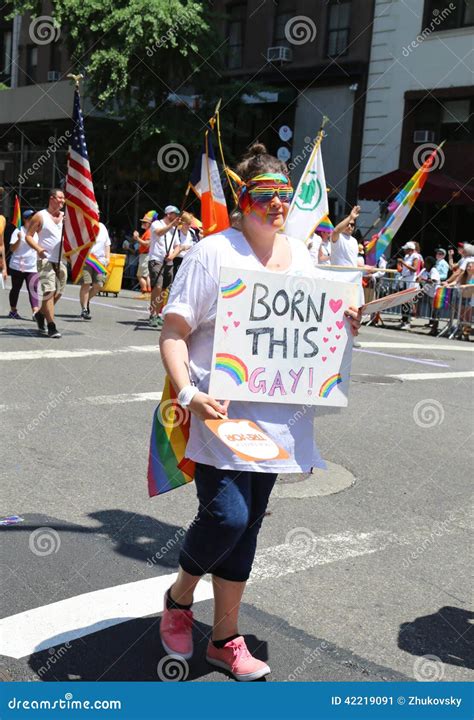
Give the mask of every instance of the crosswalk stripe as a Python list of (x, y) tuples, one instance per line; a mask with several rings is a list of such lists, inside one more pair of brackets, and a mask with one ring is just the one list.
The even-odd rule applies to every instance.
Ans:
[(51, 349), (44, 349), (21, 351), (6, 351), (0, 352), (0, 361), (22, 361), (43, 360), (66, 359), (73, 359), (96, 356), (111, 356), (119, 354), (136, 353), (159, 353), (159, 345), (132, 345), (120, 348), (110, 349), (91, 349), (85, 348), (73, 350)]
[(474, 377), (474, 371), (454, 371), (452, 372), (424, 373), (410, 373), (389, 375), (387, 376), (405, 381), (426, 380), (440, 380), (453, 379), (470, 378)]

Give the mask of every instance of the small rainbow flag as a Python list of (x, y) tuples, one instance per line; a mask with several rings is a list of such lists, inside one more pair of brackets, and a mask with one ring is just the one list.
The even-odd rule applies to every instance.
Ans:
[(342, 382), (342, 378), (340, 372), (331, 376), (321, 385), (319, 393), (319, 397), (327, 398), (334, 387)]
[(452, 292), (452, 288), (442, 287), (438, 287), (435, 292), (433, 300), (433, 309), (440, 309), (449, 307), (451, 300)]
[(150, 444), (147, 478), (149, 497), (159, 495), (193, 481), (195, 464), (184, 456), (189, 435), (190, 421), (190, 412), (181, 407), (177, 402), (176, 394), (168, 376), (166, 376), (161, 401), (154, 414)]
[(246, 286), (240, 277), (237, 280), (230, 284), (226, 286), (221, 286), (221, 293), (223, 298), (226, 299), (232, 298), (242, 293), (246, 288)]
[(248, 381), (248, 369), (244, 362), (241, 359), (234, 355), (223, 353), (217, 353), (215, 366), (216, 370), (220, 370), (226, 372), (235, 382), (238, 385)]
[(315, 232), (318, 233), (323, 232), (327, 232), (332, 233), (334, 229), (334, 226), (329, 218), (330, 217), (326, 215), (319, 223), (315, 229)]
[(87, 257), (85, 261), (86, 264), (93, 269), (102, 274), (108, 274), (108, 270), (106, 266), (91, 252)]
[(15, 195), (14, 207), (13, 211), (12, 224), (18, 229), (22, 228), (21, 227), (21, 214), (20, 203), (18, 195)]

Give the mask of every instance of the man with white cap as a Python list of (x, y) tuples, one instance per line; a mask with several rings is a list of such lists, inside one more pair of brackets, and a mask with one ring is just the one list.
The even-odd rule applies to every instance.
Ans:
[(446, 260), (446, 251), (442, 248), (437, 248), (435, 252), (436, 260), (436, 268), (440, 276), (440, 282), (446, 281), (448, 276), (450, 268), (448, 263)]
[[(402, 250), (405, 250), (404, 258), (399, 261), (402, 266), (401, 275), (403, 285), (402, 289), (414, 288), (419, 287), (419, 284), (415, 282), (418, 270), (416, 247), (414, 242), (410, 241), (402, 245)], [(399, 328), (405, 330), (410, 329), (410, 325), (409, 318), (412, 307), (409, 303), (402, 305), (402, 318)]]
[(156, 215), (156, 210), (149, 210), (140, 221), (142, 231), (142, 235), (136, 229), (133, 234), (133, 238), (139, 245), (138, 254), (139, 252), (139, 259), (138, 263), (137, 276), (142, 294), (151, 292), (151, 288), (149, 276), (149, 252), (151, 237), (151, 225)]
[(149, 253), (149, 269), (151, 289), (150, 316), (150, 326), (158, 328), (162, 327), (163, 321), (160, 315), (164, 302), (164, 292), (172, 281), (172, 275), (173, 263), (168, 256), (173, 247), (178, 244), (178, 236), (174, 231), (179, 219), (179, 210), (176, 206), (167, 205), (163, 219), (152, 222), (151, 227), (151, 237)]

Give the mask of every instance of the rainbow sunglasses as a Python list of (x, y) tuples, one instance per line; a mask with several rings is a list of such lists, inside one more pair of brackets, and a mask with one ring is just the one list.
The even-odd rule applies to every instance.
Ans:
[(242, 194), (248, 193), (251, 203), (265, 204), (271, 201), (276, 194), (282, 203), (290, 203), (293, 197), (294, 191), (292, 186), (288, 178), (282, 174), (267, 173), (255, 177), (248, 181), (242, 191)]

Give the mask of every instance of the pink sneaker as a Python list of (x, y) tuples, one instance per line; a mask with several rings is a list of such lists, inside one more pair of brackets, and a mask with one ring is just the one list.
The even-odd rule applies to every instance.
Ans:
[(165, 594), (165, 604), (160, 625), (160, 637), (164, 648), (169, 655), (175, 655), (187, 659), (191, 658), (193, 654), (193, 643), (192, 634), (193, 614), (191, 610), (166, 609), (166, 596)]
[(271, 671), (268, 665), (254, 657), (249, 652), (243, 637), (240, 636), (228, 642), (222, 649), (215, 648), (212, 642), (209, 642), (206, 658), (209, 663), (215, 666), (229, 671), (237, 681), (249, 681), (256, 680), (270, 673)]

